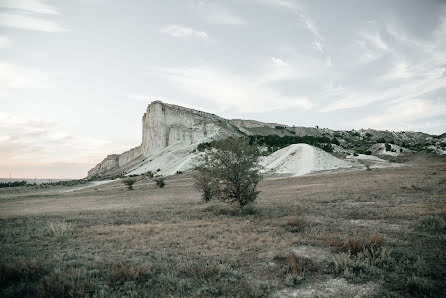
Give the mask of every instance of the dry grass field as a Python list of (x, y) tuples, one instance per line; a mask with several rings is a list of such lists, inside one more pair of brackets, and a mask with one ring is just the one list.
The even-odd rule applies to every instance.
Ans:
[(260, 185), (261, 194), (255, 205), (247, 207), (243, 212), (217, 202), (203, 203), (189, 175), (179, 175), (166, 179), (166, 186), (160, 189), (150, 180), (139, 180), (131, 191), (120, 181), (77, 190), (65, 187), (0, 189), (0, 297), (160, 297), (255, 296), (290, 297), (399, 297), (403, 296), (446, 297), (446, 158), (421, 154), (410, 157), (402, 167), (315, 174), (301, 177), (265, 178)]

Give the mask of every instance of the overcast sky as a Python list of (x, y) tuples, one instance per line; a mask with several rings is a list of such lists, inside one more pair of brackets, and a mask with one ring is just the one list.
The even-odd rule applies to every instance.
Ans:
[(396, 130), (412, 130), (438, 134), (446, 132), (446, 2), (433, 0), (369, 1), (336, 1), (248, 0), (229, 1), (167, 0), (160, 1), (96, 0), (0, 0), (0, 176), (50, 178), (83, 178), (89, 169), (109, 154), (118, 153), (141, 144), (141, 118), (149, 102), (157, 99), (214, 113), (227, 118), (244, 118), (302, 126), (318, 126), (336, 129), (370, 128)]

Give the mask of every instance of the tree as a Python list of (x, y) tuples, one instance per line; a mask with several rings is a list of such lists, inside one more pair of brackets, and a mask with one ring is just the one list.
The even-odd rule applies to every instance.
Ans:
[(124, 180), (123, 181), (123, 182), (126, 186), (127, 184), (127, 186), (129, 190), (133, 190), (133, 185), (136, 181), (135, 179), (129, 178)]
[[(260, 154), (256, 144), (250, 145), (248, 138), (230, 138), (215, 142), (213, 150), (208, 150), (205, 155), (202, 167), (199, 169), (195, 184), (203, 191), (203, 197), (216, 196), (218, 199), (227, 203), (238, 203), (241, 208), (256, 199), (259, 193), (256, 188), (258, 183), (262, 180), (262, 176), (260, 175), (258, 162)], [(209, 191), (204, 194), (204, 190)], [(211, 177), (209, 179), (203, 176)], [(205, 183), (203, 188), (203, 181)]]
[(205, 163), (204, 165), (200, 166), (196, 168), (197, 172), (193, 177), (195, 181), (195, 187), (202, 193), (202, 197), (205, 202), (207, 202), (218, 195), (219, 189), (219, 182), (216, 178), (212, 176), (212, 172), (209, 167), (208, 168)]
[(161, 175), (160, 177), (158, 177), (155, 179), (154, 180), (156, 184), (159, 188), (163, 188), (165, 185), (164, 179)]

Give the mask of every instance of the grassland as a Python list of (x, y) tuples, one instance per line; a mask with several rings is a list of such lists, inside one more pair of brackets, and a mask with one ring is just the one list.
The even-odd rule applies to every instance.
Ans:
[(0, 189), (0, 296), (9, 297), (158, 297), (173, 296), (310, 297), (397, 297), (404, 296), (443, 297), (446, 291), (446, 158), (419, 154), (411, 156), (404, 167), (317, 174), (300, 177), (266, 178), (260, 185), (261, 194), (256, 204), (241, 211), (216, 202), (202, 203), (190, 177), (184, 174), (166, 179), (166, 186), (161, 189), (151, 180), (138, 180), (131, 191), (120, 181), (76, 190), (68, 187), (12, 189)]

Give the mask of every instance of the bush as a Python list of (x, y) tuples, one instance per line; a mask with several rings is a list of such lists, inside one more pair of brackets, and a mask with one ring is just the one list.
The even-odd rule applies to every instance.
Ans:
[[(255, 143), (250, 146), (249, 139), (245, 138), (229, 138), (221, 141), (216, 141), (214, 145), (216, 150), (210, 151), (203, 157), (203, 163), (201, 177), (198, 178), (204, 179), (202, 175), (208, 175), (212, 180), (212, 187), (216, 189), (215, 193), (221, 201), (228, 203), (238, 203), (241, 208), (256, 199), (259, 193), (256, 188), (262, 177), (260, 174), (258, 163), (260, 153)], [(197, 179), (195, 183), (200, 183)]]
[(218, 196), (219, 190), (219, 184), (216, 178), (212, 176), (211, 169), (204, 165), (197, 168), (197, 173), (193, 175), (194, 180), (194, 184), (197, 189), (202, 193), (202, 197), (203, 201), (208, 202), (213, 198)]
[(156, 184), (159, 188), (163, 188), (165, 185), (164, 179), (163, 177), (159, 177), (154, 180)]
[(124, 180), (123, 181), (123, 182), (126, 186), (127, 184), (128, 190), (133, 190), (133, 186), (136, 181), (137, 180), (129, 178)]
[(392, 148), (390, 144), (386, 143), (385, 146), (385, 150), (387, 151), (391, 151)]
[(419, 218), (416, 225), (416, 228), (421, 231), (439, 232), (444, 231), (446, 227), (446, 223), (444, 219), (438, 216), (428, 215)]

